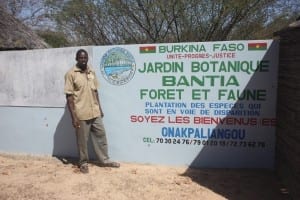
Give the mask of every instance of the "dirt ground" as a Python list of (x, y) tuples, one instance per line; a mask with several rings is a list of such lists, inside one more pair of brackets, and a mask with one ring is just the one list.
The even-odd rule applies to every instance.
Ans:
[(89, 174), (81, 174), (72, 160), (68, 159), (43, 156), (35, 156), (8, 154), (0, 153), (0, 200), (52, 200), (56, 199), (63, 200), (144, 200), (194, 200), (220, 200), (224, 199), (241, 200), (283, 200), (290, 199), (288, 195), (274, 174), (274, 172), (262, 170), (240, 170), (218, 169), (192, 169), (181, 167), (176, 167), (138, 164), (134, 163), (121, 163), (121, 167), (117, 169), (113, 168), (102, 168), (90, 163), (90, 170)]

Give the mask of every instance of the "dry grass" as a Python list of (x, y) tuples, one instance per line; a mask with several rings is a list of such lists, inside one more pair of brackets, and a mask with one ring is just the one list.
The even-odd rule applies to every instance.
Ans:
[(19, 199), (26, 200), (60, 199), (73, 200), (81, 199), (98, 200), (103, 200), (107, 199), (118, 200), (139, 200), (143, 199), (150, 200), (176, 200), (193, 199), (210, 200), (233, 199), (251, 200), (256, 199), (270, 199), (275, 200), (288, 199), (288, 195), (280, 194), (280, 184), (272, 172), (268, 171), (253, 170), (199, 169), (189, 169), (181, 167), (177, 167), (150, 165), (135, 164), (131, 163), (121, 163), (121, 168), (117, 169), (107, 168), (101, 168), (90, 164), (90, 174), (81, 174), (76, 166), (69, 160), (59, 159), (52, 157), (40, 157), (34, 156), (3, 154), (0, 154), (0, 200), (15, 200)]

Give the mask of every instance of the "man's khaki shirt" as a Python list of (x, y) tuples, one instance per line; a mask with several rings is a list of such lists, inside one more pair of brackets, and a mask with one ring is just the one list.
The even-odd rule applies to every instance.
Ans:
[(95, 72), (88, 65), (87, 72), (83, 72), (81, 69), (75, 66), (69, 70), (65, 75), (65, 80), (64, 93), (67, 94), (73, 95), (75, 107), (75, 114), (79, 120), (88, 120), (100, 116), (100, 110), (98, 102), (95, 91), (99, 86), (99, 84)]

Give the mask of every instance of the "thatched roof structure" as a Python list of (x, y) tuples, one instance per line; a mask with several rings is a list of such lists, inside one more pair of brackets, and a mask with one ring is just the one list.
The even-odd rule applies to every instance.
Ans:
[(18, 20), (8, 13), (0, 6), (0, 50), (9, 50), (30, 49), (34, 49), (47, 48), (48, 46), (40, 37), (29, 28), (23, 24)]

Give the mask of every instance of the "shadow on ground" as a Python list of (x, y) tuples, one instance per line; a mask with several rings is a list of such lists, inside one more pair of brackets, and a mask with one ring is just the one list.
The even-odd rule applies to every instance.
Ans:
[[(273, 120), (276, 113), (275, 108), (276, 102), (268, 104), (276, 99), (277, 77), (277, 61), (273, 61), (269, 66), (269, 71), (271, 79), (266, 78), (265, 72), (255, 72), (242, 92), (258, 89), (266, 90), (266, 100), (254, 100), (240, 99), (235, 102), (236, 105), (245, 105), (247, 110), (251, 102), (259, 113), (258, 115), (227, 115), (222, 122), (217, 124), (213, 131), (226, 130), (235, 130), (241, 133), (238, 137), (209, 138), (203, 147), (190, 165), (190, 168), (181, 176), (187, 176), (200, 185), (204, 186), (226, 198), (232, 200), (246, 200), (263, 199), (282, 200), (291, 199), (287, 191), (278, 179), (274, 170), (275, 166), (275, 125), (271, 123), (263, 123), (262, 119)], [(273, 41), (272, 45), (261, 60), (273, 60), (270, 58), (277, 54), (278, 43)], [(231, 108), (232, 112), (237, 108)], [(200, 124), (201, 128), (206, 125)], [(237, 119), (238, 122), (232, 122)], [(245, 134), (243, 138), (243, 130)], [(197, 167), (198, 169), (192, 168)]]
[(288, 192), (285, 187), (281, 184), (273, 170), (261, 170), (239, 169), (197, 169), (189, 168), (182, 176), (190, 177), (192, 181), (196, 182), (222, 196), (227, 199), (234, 200), (292, 200)]

